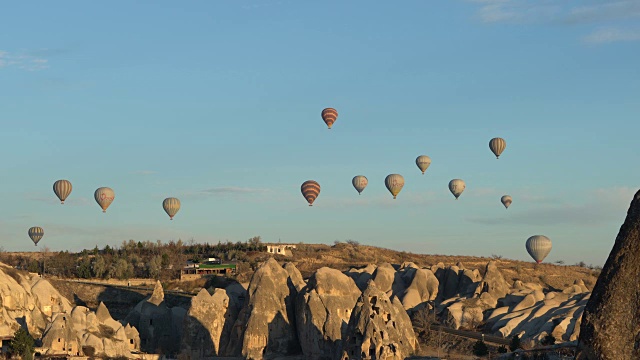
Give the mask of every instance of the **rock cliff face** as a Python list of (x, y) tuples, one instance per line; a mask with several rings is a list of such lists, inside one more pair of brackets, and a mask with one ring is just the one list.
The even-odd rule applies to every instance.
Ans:
[(638, 279), (640, 275), (640, 191), (635, 194), (628, 211), (626, 219), (619, 232), (612, 250), (596, 283), (583, 315), (579, 340), (579, 354), (576, 358), (580, 360), (609, 360), (640, 359), (640, 283)]
[(236, 320), (238, 313), (237, 308), (233, 303), (234, 299), (229, 297), (224, 289), (216, 289), (212, 296), (206, 289), (202, 289), (197, 296), (192, 299), (191, 306), (187, 314), (184, 324), (181, 349), (181, 353), (189, 355), (192, 360), (208, 357), (217, 356), (222, 356), (229, 341), (234, 321)]
[(296, 306), (297, 331), (303, 353), (307, 359), (331, 359), (335, 358), (345, 336), (351, 313), (361, 293), (354, 281), (349, 277), (337, 270), (325, 267), (316, 271), (310, 278), (307, 286), (298, 294)]
[(374, 281), (370, 281), (367, 288), (359, 298), (350, 319), (340, 355), (335, 359), (346, 360), (382, 359), (391, 360), (403, 360), (415, 351), (417, 342), (410, 319), (399, 300), (391, 301), (385, 292), (378, 288)]
[(137, 330), (113, 320), (106, 307), (101, 303), (96, 312), (91, 312), (88, 308), (80, 306), (74, 307), (70, 313), (57, 313), (47, 327), (42, 338), (42, 348), (40, 352), (44, 355), (69, 354), (79, 356), (93, 356), (114, 358), (119, 357), (133, 358), (131, 351), (139, 349), (139, 338)]
[(242, 356), (250, 360), (256, 360), (275, 355), (288, 355), (300, 352), (295, 322), (295, 299), (297, 295), (295, 287), (289, 285), (294, 283), (289, 276), (289, 272), (279, 265), (276, 260), (270, 257), (253, 275), (248, 288), (245, 304), (239, 315), (234, 327), (227, 353), (233, 356)]
[(140, 334), (141, 350), (150, 353), (166, 352), (171, 353), (179, 352), (180, 340), (182, 335), (183, 323), (186, 313), (185, 309), (178, 307), (169, 308), (164, 301), (164, 295), (163, 288), (158, 280), (152, 294), (136, 305), (134, 309), (127, 316), (124, 321), (138, 330)]
[(46, 281), (37, 276), (18, 271), (9, 266), (0, 263), (0, 308), (1, 312), (0, 319), (0, 336), (12, 336), (20, 326), (25, 326), (31, 335), (37, 338), (41, 336), (52, 315), (61, 312), (70, 312), (72, 307), (69, 301), (65, 298)]

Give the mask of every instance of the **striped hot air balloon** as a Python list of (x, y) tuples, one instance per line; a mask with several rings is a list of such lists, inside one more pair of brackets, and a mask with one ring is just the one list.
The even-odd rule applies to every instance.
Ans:
[(301, 190), (302, 194), (309, 204), (309, 206), (313, 206), (312, 205), (318, 196), (320, 192), (320, 186), (316, 181), (312, 180), (309, 180), (304, 182), (301, 186)]
[(37, 227), (31, 227), (28, 231), (28, 235), (34, 243), (36, 247), (38, 243), (41, 240), (44, 235), (44, 230), (40, 227), (35, 226)]
[(550, 252), (552, 248), (552, 244), (551, 240), (547, 237), (542, 235), (534, 235), (527, 239), (526, 244), (526, 249), (529, 254), (537, 263), (541, 263), (546, 257)]
[(393, 196), (394, 200), (396, 197), (399, 194), (403, 187), (405, 183), (404, 179), (401, 175), (397, 174), (389, 174), (385, 179), (385, 185), (390, 192)]
[(181, 204), (179, 199), (172, 197), (168, 198), (166, 198), (163, 202), (163, 207), (166, 213), (170, 216), (170, 220), (172, 220), (174, 216), (175, 216), (180, 209)]
[(490, 140), (489, 145), (490, 150), (494, 153), (497, 159), (499, 159), (499, 157), (506, 147), (506, 141), (502, 138), (494, 138)]
[(66, 199), (70, 194), (72, 190), (72, 183), (67, 180), (58, 180), (54, 182), (53, 186), (53, 190), (56, 195), (60, 200), (63, 205)]
[(460, 179), (454, 179), (449, 182), (449, 189), (456, 199), (456, 201), (465, 189), (466, 185), (464, 181)]
[(336, 120), (337, 120), (338, 114), (337, 110), (333, 108), (327, 108), (323, 109), (321, 114), (324, 121), (328, 127), (328, 129), (331, 129)]
[(512, 202), (512, 197), (508, 195), (505, 195), (501, 197), (501, 201), (504, 206), (508, 209)]
[(356, 176), (352, 179), (352, 183), (354, 187), (358, 192), (360, 194), (365, 189), (368, 184), (368, 180), (365, 176), (359, 175), (357, 176)]
[(425, 155), (421, 155), (416, 158), (416, 164), (420, 170), (421, 170), (423, 175), (431, 163), (431, 161), (430, 157)]
[(110, 188), (106, 187), (100, 187), (94, 192), (94, 197), (96, 201), (102, 209), (105, 214), (107, 209), (113, 201), (115, 197), (114, 191)]

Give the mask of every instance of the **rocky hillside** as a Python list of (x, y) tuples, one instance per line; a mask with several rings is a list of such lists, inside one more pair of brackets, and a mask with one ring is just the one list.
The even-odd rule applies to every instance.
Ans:
[[(139, 331), (142, 350), (149, 352), (179, 353), (192, 359), (217, 356), (239, 357), (256, 359), (298, 356), (308, 359), (367, 359), (376, 358), (403, 359), (410, 355), (423, 352), (411, 318), (419, 317), (435, 305), (435, 319), (449, 328), (474, 330), (505, 338), (518, 334), (528, 346), (536, 346), (548, 335), (553, 335), (558, 342), (575, 340), (579, 333), (580, 316), (590, 293), (580, 278), (560, 291), (532, 282), (508, 279), (495, 261), (489, 261), (480, 268), (469, 268), (461, 263), (447, 266), (441, 263), (424, 268), (410, 262), (399, 265), (383, 263), (342, 271), (325, 267), (317, 269), (306, 281), (293, 262), (279, 263), (272, 257), (258, 266), (249, 283), (243, 286), (237, 283), (223, 288), (204, 289), (193, 299), (188, 311), (167, 305), (159, 281), (152, 295), (137, 304), (126, 320)], [(176, 342), (161, 339), (181, 339)]]
[(16, 330), (21, 327), (25, 328), (31, 336), (35, 338), (37, 346), (36, 351), (43, 355), (69, 354), (114, 357), (133, 357), (132, 351), (139, 349), (139, 337), (136, 329), (113, 320), (106, 307), (101, 303), (96, 313), (83, 306), (74, 306), (47, 281), (34, 274), (17, 270), (0, 262), (0, 337), (12, 337)]

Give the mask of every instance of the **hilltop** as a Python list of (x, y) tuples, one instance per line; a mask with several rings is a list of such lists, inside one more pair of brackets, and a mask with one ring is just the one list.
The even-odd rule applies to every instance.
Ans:
[(337, 242), (333, 245), (297, 243), (287, 256), (267, 253), (266, 244), (261, 242), (259, 237), (254, 237), (246, 242), (230, 243), (214, 245), (204, 244), (185, 245), (180, 242), (167, 244), (148, 242), (123, 242), (122, 247), (87, 250), (78, 253), (60, 252), (5, 252), (1, 254), (0, 260), (13, 266), (39, 273), (42, 269), (43, 259), (46, 258), (46, 274), (57, 278), (118, 279), (139, 278), (152, 280), (161, 279), (167, 288), (195, 291), (202, 287), (208, 287), (220, 282), (219, 278), (212, 281), (200, 280), (188, 282), (178, 281), (180, 269), (188, 259), (214, 257), (237, 263), (238, 272), (230, 279), (246, 284), (261, 263), (272, 257), (281, 262), (293, 262), (306, 279), (319, 268), (330, 267), (344, 272), (352, 268), (363, 268), (370, 264), (390, 263), (398, 266), (409, 261), (420, 267), (429, 267), (441, 263), (445, 266), (461, 264), (468, 268), (477, 268), (481, 273), (487, 262), (494, 260), (510, 284), (515, 280), (538, 284), (550, 290), (566, 288), (580, 278), (588, 289), (592, 288), (599, 274), (599, 268), (575, 265), (563, 265), (506, 259), (499, 256), (485, 257), (431, 254), (419, 254), (360, 244), (354, 241)]
[(291, 256), (275, 255), (265, 253), (249, 252), (244, 262), (249, 266), (238, 265), (242, 272), (237, 276), (240, 282), (248, 281), (258, 263), (264, 261), (273, 255), (280, 262), (286, 261), (294, 263), (305, 279), (321, 267), (328, 267), (344, 271), (354, 268), (364, 267), (370, 264), (388, 263), (399, 265), (409, 261), (420, 267), (429, 267), (441, 263), (446, 266), (462, 263), (466, 268), (478, 268), (481, 272), (489, 261), (495, 261), (503, 274), (506, 280), (511, 282), (518, 280), (523, 282), (534, 283), (550, 289), (563, 289), (572, 284), (578, 279), (583, 280), (587, 288), (591, 289), (595, 283), (599, 274), (599, 269), (575, 265), (537, 264), (523, 261), (507, 259), (498, 256), (486, 257), (428, 254), (419, 254), (366, 245), (361, 245), (355, 242), (340, 242), (333, 245), (296, 243), (296, 248), (291, 250)]

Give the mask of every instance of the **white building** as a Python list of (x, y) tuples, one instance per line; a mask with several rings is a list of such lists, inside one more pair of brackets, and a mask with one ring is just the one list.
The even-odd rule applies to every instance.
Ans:
[(291, 249), (295, 249), (297, 245), (291, 244), (268, 244), (267, 246), (266, 244), (267, 250), (267, 252), (271, 254), (275, 254), (287, 256), (292, 256), (292, 254)]

